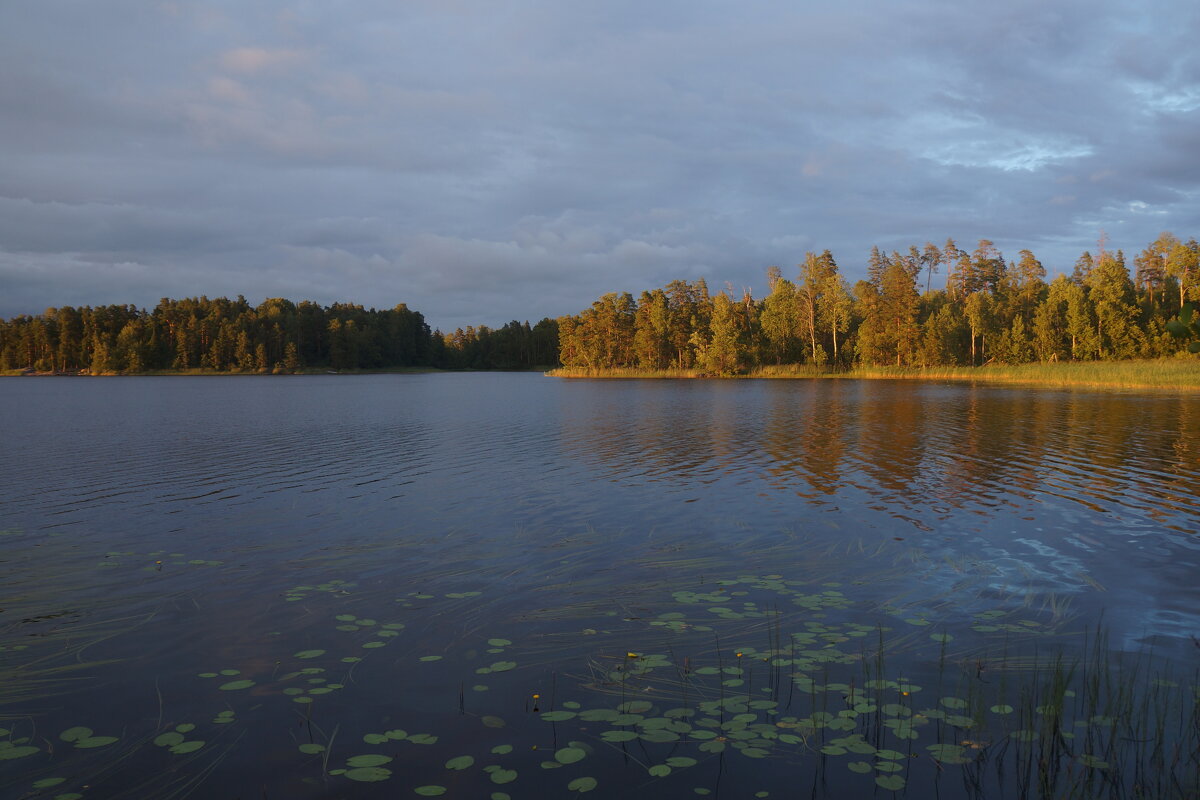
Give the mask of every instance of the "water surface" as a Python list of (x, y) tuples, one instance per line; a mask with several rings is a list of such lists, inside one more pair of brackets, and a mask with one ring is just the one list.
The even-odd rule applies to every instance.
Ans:
[[(977, 705), (1001, 689), (979, 665), (1007, 663), (998, 653), (1081, 652), (1102, 628), (1112, 651), (1151, 653), (1155, 667), (1195, 670), (1200, 619), (1200, 410), (1191, 396), (878, 381), (562, 381), (526, 374), (0, 380), (4, 426), (0, 479), (0, 744), (0, 795), (57, 797), (355, 797), (446, 790), (448, 796), (568, 797), (596, 782), (595, 796), (775, 796), (800, 783), (812, 797), (927, 792), (949, 769), (970, 773), (994, 748), (964, 766), (931, 747), (994, 735), (990, 720), (909, 728), (869, 710), (830, 730), (819, 715), (854, 706), (875, 668), (879, 695), (930, 681), (909, 712)], [(848, 769), (828, 742), (862, 734), (874, 749)], [(954, 780), (942, 796), (1007, 796), (991, 783)], [(878, 754), (904, 751), (903, 770)], [(1078, 769), (1088, 768), (1083, 749), (1069, 755)]]

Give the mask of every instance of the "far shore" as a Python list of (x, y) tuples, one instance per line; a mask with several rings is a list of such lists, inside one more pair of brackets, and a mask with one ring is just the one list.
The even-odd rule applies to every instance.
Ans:
[(153, 370), (137, 372), (118, 372), (114, 371), (94, 373), (87, 370), (71, 371), (61, 371), (9, 370), (0, 372), (0, 377), (144, 377), (241, 376), (333, 375), (404, 374), (419, 374), (449, 372), (459, 370), (446, 370), (430, 367), (394, 367), (396, 368), (335, 370), (328, 368), (307, 368), (290, 371), (284, 370), (257, 370), (239, 371), (204, 369), (170, 370)]
[(1190, 357), (1147, 360), (1037, 363), (1013, 365), (990, 364), (978, 367), (861, 367), (845, 370), (809, 365), (764, 366), (742, 374), (723, 376), (709, 374), (697, 369), (648, 370), (633, 368), (603, 369), (558, 368), (545, 373), (549, 377), (607, 379), (874, 379), (948, 381), (1033, 385), (1053, 387), (1078, 387), (1140, 390), (1157, 389), (1200, 392), (1200, 359)]

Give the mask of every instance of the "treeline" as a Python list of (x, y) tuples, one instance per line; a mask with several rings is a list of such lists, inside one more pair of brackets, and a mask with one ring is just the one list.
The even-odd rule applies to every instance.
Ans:
[(557, 363), (557, 322), (545, 319), (535, 327), (513, 321), (496, 331), (483, 326), (445, 336), (429, 328), (422, 314), (402, 304), (383, 311), (350, 304), (322, 305), (274, 298), (253, 307), (240, 295), (236, 300), (217, 298), (163, 299), (151, 312), (129, 305), (48, 308), (43, 314), (0, 321), (0, 370), (100, 374), (203, 369), (238, 372), (292, 372), (315, 368), (342, 370), (418, 367), (492, 369), (524, 369)]
[[(940, 366), (1155, 357), (1177, 353), (1187, 345), (1167, 334), (1166, 325), (1186, 301), (1200, 299), (1200, 245), (1164, 232), (1135, 257), (1133, 275), (1122, 251), (1083, 252), (1071, 272), (1046, 283), (1046, 269), (1029, 249), (1021, 250), (1015, 260), (1007, 260), (991, 241), (981, 240), (973, 251), (961, 250), (953, 240), (885, 254), (873, 247), (867, 263), (868, 279), (849, 285), (830, 251), (807, 254), (793, 282), (777, 267), (768, 268), (769, 296), (757, 301), (748, 291), (710, 293), (704, 281), (676, 281), (634, 299), (630, 293), (606, 294), (578, 315), (559, 318), (560, 358), (564, 367), (586, 369), (636, 368), (653, 370), (690, 369), (728, 376), (765, 366), (803, 363), (845, 368), (857, 365)], [(933, 276), (946, 269), (945, 289), (932, 289)]]

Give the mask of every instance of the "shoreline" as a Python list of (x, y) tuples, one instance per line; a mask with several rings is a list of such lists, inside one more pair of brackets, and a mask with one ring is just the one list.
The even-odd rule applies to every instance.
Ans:
[(986, 365), (978, 367), (862, 367), (841, 371), (809, 365), (786, 365), (763, 367), (747, 373), (725, 376), (712, 375), (696, 369), (651, 370), (632, 368), (594, 369), (560, 368), (543, 373), (549, 377), (574, 379), (737, 380), (817, 380), (840, 379), (877, 380), (917, 380), (1040, 386), (1062, 388), (1074, 387), (1085, 388), (1200, 392), (1200, 359), (1169, 358), (1146, 360), (1040, 363), (1013, 365)]
[(430, 367), (395, 367), (393, 368), (340, 370), (315, 368), (292, 371), (227, 371), (207, 369), (167, 370), (152, 370), (137, 372), (110, 372), (92, 373), (88, 371), (42, 372), (27, 370), (13, 370), (0, 372), (0, 378), (95, 378), (128, 377), (290, 377), (324, 375), (352, 376), (359, 375), (403, 374), (429, 374), (475, 372), (545, 372), (544, 368), (528, 370), (461, 370)]

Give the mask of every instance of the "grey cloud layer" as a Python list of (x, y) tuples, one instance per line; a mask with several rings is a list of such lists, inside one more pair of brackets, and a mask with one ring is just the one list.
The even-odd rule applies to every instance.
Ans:
[(769, 263), (789, 269), (810, 249), (831, 248), (854, 278), (872, 244), (888, 249), (928, 240), (993, 238), (1009, 254), (1030, 245), (1052, 270), (1065, 269), (1106, 230), (1113, 245), (1137, 250), (1165, 228), (1186, 236), (1200, 233), (1200, 62), (1192, 41), (1200, 23), (1193, 3), (1019, 2), (632, 4), (429, 2), (336, 4), (191, 2), (79, 4), (49, 0), (0, 7), (0, 316), (37, 312), (51, 304), (152, 303), (162, 296), (237, 294), (351, 301), (382, 307), (405, 301), (443, 328), (575, 312), (603, 291), (648, 289), (680, 276), (760, 289)]

